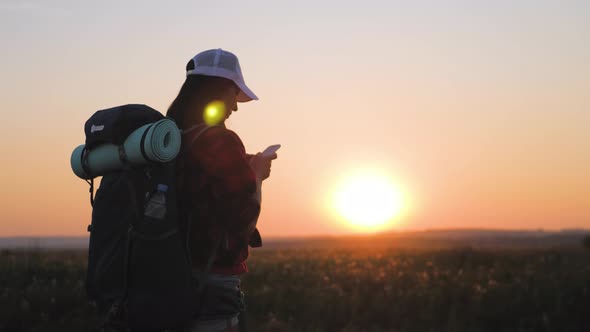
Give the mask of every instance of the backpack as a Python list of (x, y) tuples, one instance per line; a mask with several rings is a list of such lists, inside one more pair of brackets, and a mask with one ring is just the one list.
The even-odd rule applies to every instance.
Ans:
[[(94, 198), (93, 195), (94, 181), (90, 180), (90, 199), (92, 206), (92, 221), (88, 228), (90, 234), (86, 283), (86, 289), (89, 299), (95, 302), (99, 313), (103, 318), (103, 326), (120, 329), (149, 329), (160, 330), (184, 327), (193, 319), (198, 307), (198, 299), (201, 289), (197, 287), (192, 275), (186, 230), (188, 226), (180, 221), (176, 193), (176, 160), (165, 163), (154, 163), (138, 166), (127, 165), (124, 169), (105, 173)], [(84, 148), (90, 152), (94, 147), (107, 143), (121, 146), (128, 135), (134, 130), (146, 124), (155, 122), (165, 118), (161, 113), (145, 105), (129, 104), (98, 111), (85, 124), (86, 143)]]

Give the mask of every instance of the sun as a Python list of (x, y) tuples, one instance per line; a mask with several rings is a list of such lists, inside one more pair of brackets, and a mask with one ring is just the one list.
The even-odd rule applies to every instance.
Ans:
[(351, 175), (346, 177), (335, 191), (332, 198), (332, 205), (335, 211), (345, 220), (358, 231), (372, 232), (384, 229), (391, 225), (396, 218), (401, 214), (404, 208), (405, 204), (403, 195), (401, 191), (387, 175), (381, 172), (363, 170), (365, 171), (358, 171)]

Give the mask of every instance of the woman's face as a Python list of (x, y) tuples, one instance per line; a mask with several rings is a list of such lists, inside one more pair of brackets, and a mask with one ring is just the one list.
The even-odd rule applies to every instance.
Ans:
[(225, 116), (226, 120), (230, 116), (232, 112), (236, 112), (238, 110), (237, 101), (237, 96), (240, 91), (238, 87), (236, 85), (232, 84), (223, 91), (221, 98), (225, 105), (226, 109), (226, 114)]
[(240, 90), (233, 82), (222, 82), (225, 84), (221, 84), (211, 87), (215, 92), (209, 102), (204, 105), (204, 109), (202, 111), (203, 121), (209, 125), (217, 125), (224, 122), (232, 113), (238, 110), (237, 101), (237, 97)]

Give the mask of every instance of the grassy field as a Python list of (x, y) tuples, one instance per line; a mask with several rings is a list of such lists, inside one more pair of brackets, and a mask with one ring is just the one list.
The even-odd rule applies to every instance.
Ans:
[[(422, 250), (376, 248), (372, 249), (323, 249), (272, 249), (254, 251), (249, 262), (251, 272), (244, 279), (250, 331), (585, 331), (590, 331), (590, 251), (579, 249), (491, 250), (454, 249)], [(84, 251), (29, 251), (3, 250), (0, 254), (0, 331), (94, 331), (97, 324), (93, 307), (87, 302), (83, 284), (86, 260)]]

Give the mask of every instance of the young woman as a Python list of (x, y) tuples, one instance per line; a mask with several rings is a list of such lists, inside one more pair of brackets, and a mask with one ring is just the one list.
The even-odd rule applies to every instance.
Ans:
[(186, 64), (187, 77), (178, 95), (168, 110), (167, 115), (175, 120), (183, 132), (182, 143), (183, 148), (178, 170), (179, 180), (180, 209), (183, 219), (188, 221), (183, 230), (187, 235), (189, 251), (194, 272), (200, 282), (199, 291), (200, 306), (193, 325), (189, 331), (238, 331), (239, 314), (243, 311), (243, 294), (240, 288), (240, 276), (248, 271), (246, 263), (250, 246), (255, 247), (261, 245), (260, 235), (256, 229), (256, 223), (260, 210), (260, 193), (262, 181), (270, 175), (271, 161), (278, 156), (264, 157), (260, 154), (248, 155), (239, 137), (225, 127), (224, 122), (232, 113), (238, 110), (237, 103), (259, 99), (245, 84), (237, 58), (234, 54), (220, 49), (200, 52)]

